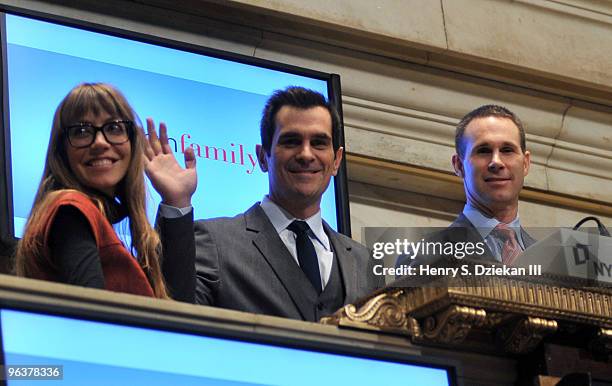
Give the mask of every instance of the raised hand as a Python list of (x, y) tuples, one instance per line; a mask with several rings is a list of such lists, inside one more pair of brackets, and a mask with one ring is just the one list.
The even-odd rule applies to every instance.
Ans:
[(166, 125), (162, 122), (159, 126), (159, 138), (157, 135), (153, 119), (147, 117), (147, 130), (149, 137), (144, 145), (145, 161), (145, 171), (156, 191), (161, 195), (163, 203), (174, 207), (183, 208), (191, 205), (191, 198), (197, 186), (196, 160), (193, 148), (187, 148), (184, 153), (185, 168), (182, 168), (177, 161), (169, 144)]

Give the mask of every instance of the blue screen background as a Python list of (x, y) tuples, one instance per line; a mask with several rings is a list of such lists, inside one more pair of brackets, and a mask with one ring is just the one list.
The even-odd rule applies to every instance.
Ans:
[[(385, 385), (402, 384), (434, 386), (449, 385), (446, 370), (415, 365), (253, 343), (96, 322), (2, 309), (0, 313), (0, 322), (6, 365), (63, 365), (64, 380), (55, 382), (64, 386), (91, 385), (283, 385), (297, 386), (328, 385)], [(8, 385), (39, 385), (41, 381), (9, 380)]]
[[(245, 210), (268, 193), (267, 175), (256, 166), (255, 145), (259, 143), (259, 122), (264, 102), (274, 90), (291, 85), (299, 85), (316, 90), (327, 96), (327, 82), (319, 80), (110, 36), (6, 14), (8, 78), (15, 237), (21, 236), (42, 174), (53, 114), (57, 106), (72, 87), (83, 82), (108, 82), (122, 91), (143, 122), (148, 117), (167, 123), (170, 137), (176, 140), (176, 157), (182, 165), (181, 136), (185, 135), (185, 146), (200, 145), (201, 157), (197, 157), (198, 188), (192, 200), (196, 218), (232, 216)], [(337, 229), (334, 191), (333, 186), (324, 195), (321, 206), (323, 217), (333, 228)], [(150, 186), (149, 217), (153, 221), (160, 198)], [(218, 148), (221, 160), (223, 148), (227, 153), (227, 162), (213, 159), (214, 151), (210, 149), (209, 158), (205, 158), (205, 146)]]

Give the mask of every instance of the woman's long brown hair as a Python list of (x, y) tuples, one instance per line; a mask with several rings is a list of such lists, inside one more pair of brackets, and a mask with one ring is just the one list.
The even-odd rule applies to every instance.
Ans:
[(95, 116), (106, 113), (114, 118), (134, 121), (135, 129), (131, 138), (131, 159), (127, 174), (119, 184), (116, 198), (127, 207), (131, 237), (131, 250), (136, 253), (140, 265), (144, 271), (154, 291), (155, 296), (159, 298), (169, 298), (161, 269), (161, 244), (159, 236), (150, 224), (146, 215), (146, 192), (144, 176), (143, 144), (146, 139), (138, 126), (139, 122), (136, 115), (124, 96), (112, 86), (102, 83), (83, 83), (72, 89), (59, 105), (54, 116), (43, 175), (35, 197), (33, 208), (27, 222), (24, 234), (17, 247), (15, 263), (16, 274), (22, 276), (30, 276), (38, 260), (44, 256), (42, 235), (35, 231), (43, 215), (59, 194), (67, 190), (75, 190), (86, 194), (106, 214), (105, 201), (101, 193), (96, 192), (84, 186), (79, 182), (69, 166), (65, 149), (68, 145), (63, 134), (63, 127), (82, 121), (83, 117), (89, 113)]

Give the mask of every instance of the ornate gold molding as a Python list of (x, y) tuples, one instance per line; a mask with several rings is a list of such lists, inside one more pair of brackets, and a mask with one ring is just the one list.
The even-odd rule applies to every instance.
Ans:
[(455, 305), (453, 305), (440, 313), (426, 318), (423, 323), (422, 331), (422, 335), (415, 337), (417, 341), (429, 340), (436, 343), (457, 344), (462, 343), (472, 328), (481, 326), (485, 320), (487, 315), (485, 310)]
[(598, 333), (591, 343), (591, 349), (608, 353), (612, 352), (612, 290), (608, 288), (573, 288), (554, 285), (545, 278), (527, 278), (483, 277), (477, 278), (469, 277), (451, 282), (452, 287), (417, 287), (411, 288), (389, 287), (357, 305), (347, 305), (331, 316), (323, 319), (323, 323), (349, 327), (360, 328), (410, 336), (415, 343), (467, 347), (491, 351), (502, 349), (507, 353), (518, 354), (533, 351), (544, 338), (556, 333), (561, 322), (572, 331), (593, 327)]
[(612, 353), (612, 329), (601, 328), (596, 331), (595, 336), (589, 344), (590, 347), (593, 351), (601, 353)]
[(512, 279), (501, 277), (476, 277), (455, 279), (449, 284), (453, 287), (433, 287), (405, 288), (405, 311), (417, 318), (423, 318), (450, 304), (460, 304), (471, 307), (485, 308), (489, 311), (512, 312), (522, 314), (537, 314), (540, 318), (561, 319), (574, 322), (585, 323), (606, 328), (612, 328), (612, 290), (608, 288), (573, 288), (550, 284), (546, 280), (522, 279)]
[(402, 288), (397, 290), (383, 293), (372, 298), (359, 307), (351, 304), (345, 306), (332, 315), (321, 319), (320, 323), (355, 327), (379, 331), (386, 331), (410, 335), (419, 334), (418, 327), (413, 319), (407, 316), (401, 303), (400, 297), (403, 292)]
[(503, 343), (505, 351), (512, 353), (526, 353), (535, 349), (545, 336), (557, 331), (558, 325), (556, 321), (539, 318), (528, 317), (499, 330), (499, 337)]

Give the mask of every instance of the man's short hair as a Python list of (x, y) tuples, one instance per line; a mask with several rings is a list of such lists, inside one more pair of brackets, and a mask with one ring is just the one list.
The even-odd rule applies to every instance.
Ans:
[(484, 105), (475, 109), (464, 116), (456, 127), (455, 144), (456, 151), (460, 158), (463, 159), (465, 155), (465, 144), (463, 140), (465, 130), (469, 123), (475, 119), (481, 118), (492, 117), (490, 116), (510, 119), (517, 127), (519, 131), (521, 149), (524, 154), (526, 150), (526, 146), (525, 131), (522, 123), (516, 115), (508, 109), (502, 106), (490, 104), (492, 105)]
[(278, 112), (284, 106), (288, 106), (300, 109), (308, 109), (318, 107), (323, 107), (330, 113), (332, 128), (332, 140), (334, 152), (339, 148), (340, 119), (338, 113), (334, 107), (330, 105), (323, 95), (315, 91), (300, 87), (292, 86), (282, 90), (276, 90), (267, 101), (263, 111), (260, 126), (260, 130), (262, 146), (266, 153), (269, 155), (276, 126), (276, 117)]

